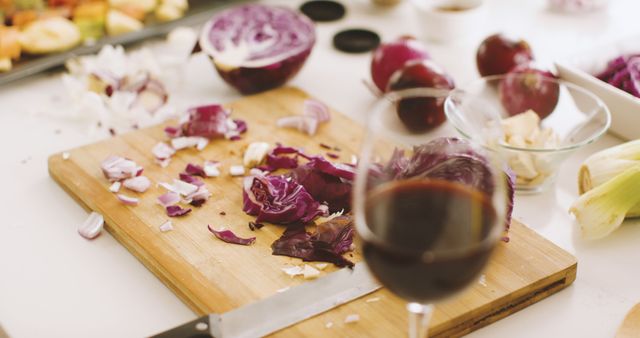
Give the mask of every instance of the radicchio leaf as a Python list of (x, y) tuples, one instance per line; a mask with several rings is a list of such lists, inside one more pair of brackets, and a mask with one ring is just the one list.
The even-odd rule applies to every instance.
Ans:
[(303, 259), (303, 261), (320, 261), (332, 263), (339, 267), (347, 266), (352, 268), (354, 263), (342, 257), (342, 254), (350, 250), (352, 244), (354, 231), (352, 217), (349, 215), (336, 217), (329, 221), (318, 225), (316, 233), (312, 233), (306, 232), (304, 226), (300, 225), (288, 227), (281, 237), (272, 244), (273, 254), (299, 258)]
[(257, 175), (245, 177), (243, 187), (243, 209), (247, 214), (257, 216), (256, 222), (267, 222), (279, 224), (302, 223), (307, 223), (317, 216), (324, 213), (320, 206), (320, 204), (311, 197), (304, 187), (289, 178), (281, 176), (267, 176)]
[(256, 237), (245, 238), (241, 238), (235, 235), (232, 231), (228, 230), (224, 230), (218, 231), (212, 228), (210, 224), (208, 227), (209, 231), (213, 233), (217, 238), (225, 242), (235, 244), (248, 246), (254, 243), (256, 239)]

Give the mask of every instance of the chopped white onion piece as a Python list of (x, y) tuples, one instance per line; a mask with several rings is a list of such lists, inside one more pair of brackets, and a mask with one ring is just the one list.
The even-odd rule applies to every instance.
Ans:
[(111, 181), (117, 181), (137, 176), (143, 169), (142, 167), (137, 165), (134, 161), (126, 159), (122, 157), (118, 156), (111, 156), (101, 162), (101, 168), (105, 176)]
[(174, 186), (168, 183), (164, 182), (161, 182), (156, 185), (159, 186), (167, 190), (167, 191), (177, 193), (177, 192)]
[(113, 182), (109, 188), (109, 189), (111, 192), (116, 193), (120, 190), (122, 183), (119, 181), (115, 181), (117, 182)]
[(317, 128), (318, 124), (318, 120), (312, 117), (299, 115), (293, 116), (288, 116), (280, 118), (276, 121), (276, 126), (283, 128), (293, 128), (312, 136), (315, 135)]
[(191, 147), (196, 147), (200, 141), (201, 137), (177, 137), (172, 139), (171, 140), (171, 145), (175, 150), (179, 150)]
[(159, 204), (166, 208), (166, 207), (170, 205), (174, 205), (180, 202), (181, 199), (179, 194), (172, 191), (170, 191), (158, 197), (158, 204)]
[(70, 153), (68, 152), (63, 152), (62, 155), (62, 159), (64, 160), (68, 160), (70, 157)]
[(486, 277), (485, 274), (482, 274), (479, 279), (478, 283), (485, 287), (487, 287)]
[(353, 165), (357, 165), (358, 163), (358, 157), (355, 155), (351, 155), (351, 164)]
[(360, 316), (357, 314), (350, 314), (345, 318), (344, 323), (346, 324), (358, 322), (360, 320)]
[(187, 196), (197, 191), (198, 190), (198, 186), (188, 183), (174, 178), (173, 182), (173, 186), (174, 190), (172, 191), (179, 193), (180, 195)]
[(303, 273), (303, 278), (306, 279), (313, 279), (317, 278), (320, 274), (320, 271), (316, 269), (309, 265), (305, 264), (304, 266)]
[(291, 277), (294, 277), (299, 275), (303, 275), (303, 268), (299, 266), (290, 266), (286, 267), (283, 267), (282, 270), (284, 272)]
[(159, 161), (165, 160), (170, 158), (171, 156), (175, 154), (175, 149), (163, 142), (158, 142), (152, 149), (152, 153), (155, 158)]
[(128, 189), (133, 191), (142, 193), (146, 191), (150, 187), (151, 183), (149, 179), (147, 177), (143, 176), (135, 176), (137, 177), (130, 178), (123, 181), (123, 186)]
[(170, 158), (168, 158), (161, 160), (155, 159), (156, 164), (157, 164), (162, 168), (166, 168), (170, 164), (171, 160)]
[(190, 203), (193, 201), (203, 200), (207, 201), (211, 194), (208, 189), (204, 186), (200, 186), (196, 191), (190, 194), (185, 196), (185, 199), (184, 197), (186, 203)]
[(364, 302), (369, 303), (376, 302), (380, 301), (380, 297), (373, 297), (368, 299)]
[(324, 270), (328, 265), (327, 263), (317, 263), (316, 262), (315, 267), (320, 270)]
[(162, 224), (159, 228), (161, 232), (167, 232), (171, 230), (173, 230), (172, 221), (170, 220), (168, 220)]
[(245, 170), (244, 166), (238, 165), (233, 165), (235, 166), (231, 166), (229, 170), (231, 176), (241, 176), (245, 174)]
[(326, 328), (328, 329), (332, 327), (333, 327), (334, 323), (333, 325), (333, 322), (327, 322), (325, 325)]
[(243, 159), (243, 163), (245, 167), (251, 168), (256, 166), (260, 164), (264, 160), (267, 155), (269, 151), (270, 145), (265, 142), (252, 142), (245, 151)]
[(124, 204), (126, 205), (130, 205), (134, 206), (138, 204), (140, 199), (122, 194), (116, 194), (117, 198)]
[(261, 170), (256, 168), (253, 168), (249, 170), (250, 175), (255, 176), (263, 176), (267, 173)]
[(217, 177), (221, 174), (219, 169), (220, 163), (218, 162), (206, 161), (204, 162), (204, 166), (203, 168), (206, 176), (209, 177)]
[(104, 219), (102, 215), (93, 211), (86, 220), (80, 225), (78, 229), (78, 233), (83, 237), (87, 239), (92, 239), (98, 236), (101, 232), (103, 228), (104, 223)]
[(207, 138), (203, 137), (199, 137), (199, 141), (198, 139), (196, 146), (196, 149), (200, 151), (204, 150), (207, 145), (208, 145), (209, 141)]

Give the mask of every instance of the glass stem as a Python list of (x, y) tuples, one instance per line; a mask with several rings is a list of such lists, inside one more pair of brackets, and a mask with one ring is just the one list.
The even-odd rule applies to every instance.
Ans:
[(407, 304), (407, 309), (409, 313), (409, 338), (428, 338), (428, 330), (429, 324), (433, 311), (433, 305), (428, 305), (412, 302)]

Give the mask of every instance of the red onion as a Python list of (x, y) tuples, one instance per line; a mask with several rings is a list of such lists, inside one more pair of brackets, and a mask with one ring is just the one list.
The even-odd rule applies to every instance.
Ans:
[(204, 182), (203, 182), (197, 178), (190, 175), (186, 173), (180, 173), (179, 176), (180, 180), (187, 183), (194, 185), (199, 187), (204, 186)]
[(560, 85), (556, 80), (554, 75), (548, 71), (534, 68), (528, 65), (521, 65), (516, 67), (511, 71), (500, 81), (499, 88), (499, 94), (501, 102), (506, 111), (512, 116), (526, 111), (531, 109), (543, 119), (553, 112), (559, 100), (560, 90)]
[(175, 149), (174, 149), (165, 143), (163, 142), (158, 142), (152, 149), (152, 153), (156, 160), (160, 161), (168, 159), (173, 155), (175, 154)]
[(171, 230), (173, 230), (172, 222), (169, 220), (168, 220), (162, 224), (159, 228), (161, 232), (167, 232)]
[(89, 216), (78, 228), (78, 233), (83, 237), (87, 239), (92, 239), (98, 236), (101, 232), (104, 224), (104, 220), (103, 216), (96, 212), (92, 212)]
[(166, 206), (166, 211), (168, 216), (171, 217), (178, 217), (183, 216), (189, 213), (193, 209), (187, 208), (183, 208), (177, 205)]
[(297, 73), (309, 55), (315, 42), (315, 30), (312, 22), (304, 15), (288, 8), (252, 4), (234, 7), (218, 13), (203, 27), (199, 41), (202, 50), (211, 57), (218, 72), (224, 80), (244, 94), (254, 93), (278, 87), (282, 85)]
[(138, 176), (136, 177), (127, 179), (123, 181), (123, 186), (128, 189), (137, 192), (142, 193), (144, 192), (150, 187), (151, 183), (149, 179), (147, 177), (143, 176)]
[(170, 191), (158, 197), (158, 203), (164, 207), (171, 205), (177, 204), (181, 199), (179, 194)]
[(329, 109), (325, 104), (317, 100), (313, 99), (308, 99), (303, 102), (303, 115), (315, 118), (319, 123), (325, 122), (329, 121), (331, 117)]
[(117, 197), (123, 204), (128, 205), (134, 206), (138, 204), (140, 199), (122, 194), (116, 194)]
[(118, 156), (110, 156), (101, 162), (101, 168), (104, 175), (110, 182), (118, 181), (140, 175), (144, 169), (142, 167), (137, 165), (134, 161)]
[(185, 173), (189, 175), (195, 176), (206, 177), (206, 174), (202, 166), (196, 164), (188, 163), (185, 169)]
[(371, 72), (373, 81), (380, 91), (385, 92), (387, 89), (389, 80), (392, 74), (404, 66), (406, 62), (413, 60), (420, 60), (431, 59), (425, 48), (422, 44), (410, 37), (402, 37), (392, 42), (382, 44), (374, 51), (371, 64)]
[(219, 169), (220, 163), (215, 161), (205, 161), (203, 170), (204, 170), (206, 178), (207, 177), (216, 177), (220, 175), (220, 173)]

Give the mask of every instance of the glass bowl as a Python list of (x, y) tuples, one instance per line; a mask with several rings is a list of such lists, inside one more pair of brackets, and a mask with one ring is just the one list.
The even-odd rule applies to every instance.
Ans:
[[(547, 77), (539, 76), (532, 78), (530, 74), (511, 74), (485, 77), (467, 84), (452, 91), (445, 102), (445, 113), (449, 121), (462, 136), (491, 147), (498, 147), (516, 176), (516, 190), (523, 192), (540, 192), (552, 185), (562, 162), (575, 150), (596, 140), (609, 128), (611, 120), (610, 113), (607, 107), (596, 95), (585, 89), (576, 85)], [(529, 105), (536, 105), (542, 113), (536, 115), (522, 110)], [(511, 84), (526, 84), (526, 86), (511, 86), (509, 91), (501, 87), (508, 76)], [(537, 88), (545, 88), (547, 94), (540, 96)], [(520, 123), (516, 123), (512, 116), (518, 117)], [(534, 119), (539, 119), (539, 123), (533, 124)], [(527, 100), (526, 104), (522, 104), (522, 99)], [(557, 104), (552, 105), (557, 98)]]

